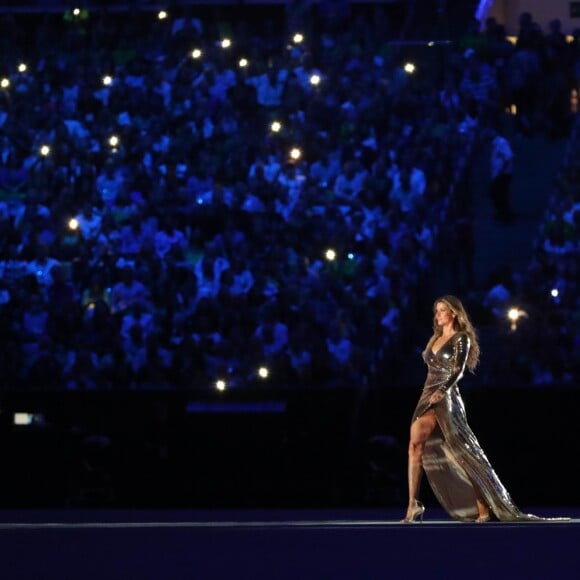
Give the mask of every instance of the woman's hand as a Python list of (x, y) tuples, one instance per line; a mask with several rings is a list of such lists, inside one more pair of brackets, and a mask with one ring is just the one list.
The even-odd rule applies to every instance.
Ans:
[(444, 398), (445, 394), (445, 393), (439, 390), (432, 394), (429, 400), (429, 404), (432, 406), (438, 403)]

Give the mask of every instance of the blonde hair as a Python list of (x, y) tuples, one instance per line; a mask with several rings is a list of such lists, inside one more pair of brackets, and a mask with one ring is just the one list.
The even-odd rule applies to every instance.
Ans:
[[(480, 356), (480, 348), (476, 330), (471, 322), (467, 313), (461, 301), (456, 297), (452, 295), (445, 295), (435, 300), (433, 306), (434, 313), (438, 304), (443, 302), (451, 311), (454, 317), (453, 327), (456, 332), (463, 332), (468, 335), (470, 342), (470, 346), (466, 363), (467, 368), (473, 373), (478, 365)], [(424, 358), (432, 345), (442, 334), (442, 329), (437, 323), (435, 315), (433, 321), (433, 334), (428, 343), (423, 353)]]

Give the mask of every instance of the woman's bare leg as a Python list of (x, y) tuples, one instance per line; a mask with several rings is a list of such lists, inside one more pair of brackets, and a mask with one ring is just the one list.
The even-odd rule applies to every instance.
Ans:
[(408, 504), (407, 517), (414, 507), (418, 496), (422, 473), (422, 459), (426, 441), (434, 430), (437, 424), (436, 417), (434, 411), (429, 411), (411, 423), (410, 438), (408, 453), (408, 482), (409, 502)]

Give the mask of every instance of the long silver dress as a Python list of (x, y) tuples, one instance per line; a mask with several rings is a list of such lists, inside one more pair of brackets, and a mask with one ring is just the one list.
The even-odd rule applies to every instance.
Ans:
[[(439, 502), (452, 518), (463, 521), (472, 521), (478, 517), (475, 494), (472, 482), (476, 483), (495, 517), (500, 521), (530, 521), (565, 520), (569, 518), (544, 518), (524, 513), (515, 505), (506, 489), (496, 474), (467, 421), (464, 404), (458, 386), (463, 375), (470, 346), (470, 338), (465, 332), (457, 332), (435, 353), (430, 349), (424, 356), (428, 369), (428, 373), (422, 393), (413, 416), (413, 421), (432, 408), (435, 413), (438, 425), (427, 441), (423, 457), (423, 467), (431, 487)], [(439, 389), (445, 393), (444, 398), (432, 407), (429, 403), (430, 396)]]

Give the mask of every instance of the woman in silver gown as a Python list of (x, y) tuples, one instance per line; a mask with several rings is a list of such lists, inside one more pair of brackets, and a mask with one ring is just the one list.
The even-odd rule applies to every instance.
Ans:
[(502, 521), (534, 521), (547, 519), (521, 512), (513, 502), (508, 492), (496, 474), (468, 424), (463, 401), (458, 386), (466, 367), (473, 373), (479, 361), (479, 348), (476, 332), (460, 300), (450, 294), (436, 300), (434, 306), (434, 332), (423, 353), (423, 358), (428, 367), (428, 375), (411, 423), (408, 464), (409, 503), (405, 518), (401, 522), (408, 523), (422, 518), (425, 508), (417, 498), (423, 469), (437, 499), (452, 518), (462, 521), (486, 522), (493, 518)]

